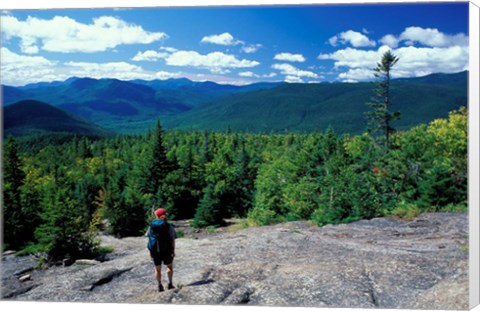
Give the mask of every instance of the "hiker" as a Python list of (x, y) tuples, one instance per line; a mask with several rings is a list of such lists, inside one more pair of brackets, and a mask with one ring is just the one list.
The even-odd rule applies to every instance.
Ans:
[(147, 246), (155, 266), (154, 276), (158, 283), (158, 291), (160, 292), (165, 291), (161, 281), (162, 261), (165, 266), (168, 277), (168, 289), (172, 289), (175, 288), (172, 281), (173, 277), (173, 259), (175, 256), (175, 246), (176, 232), (173, 226), (167, 222), (167, 214), (165, 208), (158, 208), (154, 213), (156, 217), (151, 223), (147, 234), (149, 238)]

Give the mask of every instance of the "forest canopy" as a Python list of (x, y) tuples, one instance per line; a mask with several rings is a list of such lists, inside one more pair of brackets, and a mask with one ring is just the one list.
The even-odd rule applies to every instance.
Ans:
[[(99, 247), (94, 235), (100, 230), (106, 230), (118, 237), (143, 235), (154, 206), (166, 206), (171, 219), (193, 219), (193, 225), (198, 227), (221, 226), (230, 217), (244, 218), (247, 225), (263, 225), (286, 221), (309, 220), (318, 225), (335, 224), (382, 216), (412, 217), (423, 211), (452, 211), (465, 210), (467, 201), (467, 109), (450, 112), (449, 119), (441, 119), (390, 135), (388, 149), (368, 133), (356, 136), (338, 135), (330, 128), (323, 132), (272, 134), (242, 134), (230, 132), (201, 132), (163, 131), (160, 120), (150, 134), (101, 138), (52, 136), (47, 143), (45, 137), (9, 138), (4, 141), (4, 248), (23, 249), (27, 252), (44, 252), (52, 259), (93, 255)], [(42, 143), (34, 148), (37, 141)]]

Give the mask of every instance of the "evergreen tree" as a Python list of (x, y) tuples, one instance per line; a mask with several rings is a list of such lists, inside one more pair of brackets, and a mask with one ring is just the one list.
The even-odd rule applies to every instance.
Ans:
[(166, 150), (164, 144), (164, 134), (159, 120), (157, 120), (156, 127), (153, 136), (153, 147), (150, 155), (147, 160), (147, 165), (144, 178), (143, 190), (148, 193), (154, 196), (157, 204), (163, 204), (164, 199), (163, 194), (162, 187), (168, 173), (172, 171), (172, 165), (168, 159)]
[(10, 135), (5, 144), (4, 154), (3, 181), (3, 203), (4, 235), (4, 243), (8, 246), (17, 248), (23, 246), (27, 241), (27, 237), (25, 237), (23, 233), (26, 228), (24, 224), (28, 216), (24, 214), (21, 202), (21, 188), (24, 182), (25, 175), (22, 169), (22, 163), (19, 157), (17, 144), (14, 138)]
[(48, 259), (53, 261), (62, 259), (66, 257), (76, 258), (94, 256), (98, 243), (89, 231), (89, 224), (84, 218), (87, 213), (83, 207), (75, 205), (72, 199), (72, 195), (68, 189), (56, 186), (52, 184), (42, 203), (44, 210), (40, 215), (44, 222), (36, 229), (35, 234), (41, 247), (48, 255)]
[(396, 130), (391, 127), (391, 123), (400, 117), (400, 112), (390, 112), (391, 104), (390, 87), (391, 73), (392, 67), (400, 60), (390, 51), (388, 51), (383, 54), (381, 61), (379, 62), (374, 70), (374, 76), (378, 79), (375, 91), (375, 96), (370, 103), (366, 103), (372, 110), (365, 113), (368, 120), (368, 131), (373, 134), (378, 135), (378, 140), (380, 144), (388, 148), (390, 135)]
[(168, 198), (166, 206), (169, 211), (169, 215), (175, 219), (189, 219), (194, 217), (196, 209), (198, 205), (202, 191), (202, 185), (199, 176), (198, 168), (195, 162), (193, 151), (193, 145), (187, 141), (184, 141), (182, 146), (177, 149), (179, 168), (168, 175), (166, 189)]
[(90, 143), (87, 137), (83, 137), (80, 142), (78, 148), (79, 146), (79, 153), (80, 157), (84, 159), (89, 158), (93, 156), (92, 153), (90, 145)]
[(91, 218), (97, 207), (95, 203), (95, 198), (99, 190), (100, 190), (98, 186), (90, 175), (88, 175), (83, 178), (77, 181), (75, 185), (72, 198), (73, 198), (75, 205), (79, 207), (84, 212), (83, 219), (85, 221), (86, 225), (90, 223)]
[(212, 153), (212, 149), (209, 143), (209, 135), (207, 131), (206, 130), (203, 134), (203, 140), (202, 147), (200, 153), (200, 165), (201, 169), (204, 169), (207, 163), (211, 162), (213, 158)]
[(213, 184), (209, 184), (206, 189), (205, 194), (200, 201), (200, 202), (195, 214), (194, 220), (192, 224), (193, 226), (198, 228), (212, 226), (216, 226), (220, 225), (224, 223), (224, 213), (217, 194), (215, 192), (215, 188)]
[(124, 229), (118, 236), (139, 236), (144, 234), (147, 220), (147, 216), (151, 211), (149, 210), (147, 205), (137, 186), (129, 182), (125, 191), (124, 196), (125, 198), (122, 213), (125, 217), (119, 221), (123, 225)]
[(247, 212), (251, 209), (253, 204), (254, 180), (254, 174), (253, 170), (249, 167), (250, 161), (250, 157), (247, 152), (245, 147), (245, 143), (242, 139), (241, 143), (240, 152), (236, 161), (235, 165), (237, 173), (236, 176), (237, 181), (234, 182), (235, 190), (235, 208), (232, 212), (237, 216), (242, 217), (246, 216)]
[(105, 216), (108, 220), (110, 225), (109, 230), (113, 235), (118, 236), (124, 236), (124, 232), (128, 229), (125, 228), (125, 218), (129, 216), (125, 211), (123, 207), (125, 206), (125, 197), (124, 193), (126, 188), (126, 170), (124, 166), (117, 174), (107, 189), (105, 198), (106, 214)]

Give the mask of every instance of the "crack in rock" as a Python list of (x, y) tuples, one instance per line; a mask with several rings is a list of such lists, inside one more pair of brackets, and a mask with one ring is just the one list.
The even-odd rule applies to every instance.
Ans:
[(378, 296), (377, 291), (376, 293), (374, 282), (371, 277), (369, 273), (365, 270), (364, 269), (363, 275), (366, 277), (367, 281), (366, 283), (367, 287), (366, 289), (369, 296), (371, 300), (371, 303), (376, 307), (380, 307)]
[(30, 291), (36, 287), (40, 285), (41, 284), (35, 284), (26, 287), (20, 288), (4, 295), (2, 295), (2, 299), (7, 299), (14, 298), (17, 296), (21, 295)]
[(223, 304), (247, 304), (251, 301), (250, 296), (255, 293), (255, 290), (251, 288), (247, 288), (243, 286), (240, 286), (235, 289), (229, 293), (225, 293), (228, 295), (222, 299), (220, 303)]
[(125, 269), (117, 270), (117, 269), (108, 272), (103, 276), (101, 277), (91, 285), (88, 289), (89, 291), (93, 291), (96, 287), (101, 286), (110, 282), (116, 277), (120, 276), (122, 274), (131, 270), (133, 269), (131, 268), (127, 268)]
[(216, 281), (212, 279), (208, 279), (206, 280), (201, 280), (185, 285), (186, 286), (199, 286), (208, 284), (213, 283)]

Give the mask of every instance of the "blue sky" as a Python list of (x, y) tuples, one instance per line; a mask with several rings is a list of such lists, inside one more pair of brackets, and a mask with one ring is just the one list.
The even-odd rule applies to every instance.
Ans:
[(43, 81), (61, 81), (73, 76), (100, 78), (137, 79), (151, 80), (186, 77), (198, 81), (207, 80), (238, 85), (264, 81), (279, 81), (308, 83), (331, 82), (356, 82), (372, 79), (372, 70), (385, 51), (392, 50), (400, 59), (392, 73), (394, 77), (415, 77), (437, 72), (458, 72), (468, 69), (468, 2), (460, 3), (421, 3), (266, 6), (115, 9), (13, 10), (1, 12), (1, 76), (3, 85), (21, 85)]

